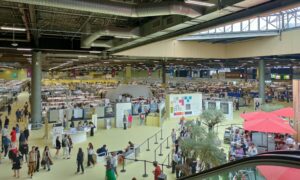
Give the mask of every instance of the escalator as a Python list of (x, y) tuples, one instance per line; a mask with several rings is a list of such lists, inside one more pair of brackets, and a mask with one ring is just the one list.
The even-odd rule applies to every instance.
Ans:
[(260, 154), (254, 157), (246, 158), (232, 162), (227, 163), (193, 175), (180, 178), (180, 180), (300, 180), (300, 151), (277, 151), (275, 152), (271, 152)]

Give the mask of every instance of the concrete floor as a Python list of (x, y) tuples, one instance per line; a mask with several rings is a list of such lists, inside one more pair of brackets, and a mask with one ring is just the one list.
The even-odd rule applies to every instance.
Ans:
[[(71, 155), (71, 159), (67, 160), (61, 159), (54, 159), (54, 164), (49, 172), (42, 170), (34, 175), (33, 179), (50, 180), (57, 179), (74, 180), (86, 178), (93, 179), (98, 179), (105, 180), (105, 169), (104, 164), (98, 163), (95, 167), (86, 169), (84, 175), (75, 175), (76, 167), (76, 156), (78, 148), (82, 147), (86, 156), (86, 148), (88, 143), (92, 142), (95, 148), (98, 148), (105, 143), (110, 151), (121, 150), (126, 147), (129, 140), (136, 144), (140, 144), (161, 129), (156, 127), (134, 126), (132, 128), (125, 131), (124, 130), (115, 128), (108, 130), (101, 129), (97, 131), (94, 137), (88, 137), (88, 141), (86, 142), (74, 145)], [(143, 162), (133, 162), (125, 167), (126, 171), (125, 173), (119, 172), (119, 176), (118, 179), (123, 180), (131, 180), (133, 176), (139, 179), (153, 179), (152, 172), (153, 168), (151, 164), (147, 164), (147, 170), (148, 178), (141, 177), (144, 173), (144, 167)], [(32, 131), (29, 140), (29, 147), (36, 145), (40, 147), (41, 153), (45, 145), (51, 145), (51, 135), (48, 141), (42, 138), (44, 134), (44, 128), (40, 129), (41, 130)], [(224, 129), (231, 124), (242, 124), (242, 120), (238, 115), (244, 111), (248, 112), (253, 111), (252, 107), (242, 108), (238, 111), (234, 111), (234, 120), (230, 121), (226, 121), (220, 125), (217, 129), (220, 139), (223, 140)], [(11, 162), (7, 159), (3, 159), (0, 165), (1, 172), (0, 173), (0, 179), (6, 180), (13, 179), (13, 173), (11, 169)], [(154, 157), (154, 149), (158, 147), (158, 145), (154, 143), (154, 138), (150, 142), (150, 151), (146, 151), (147, 143), (141, 147), (141, 153), (138, 159), (153, 161)], [(17, 108), (21, 108), (28, 99), (29, 95), (25, 91), (18, 96), (18, 101), (13, 104), (12, 109), (12, 113), (10, 117), (11, 125), (15, 125), (15, 112)], [(163, 125), (163, 131), (164, 137), (170, 135), (172, 128), (178, 127), (178, 121), (167, 120)], [(21, 170), (21, 179), (28, 179), (27, 172), (28, 169), (26, 163), (24, 163)], [(157, 160), (161, 163), (167, 157), (166, 155), (172, 150), (163, 148), (163, 156), (157, 156)], [(168, 180), (175, 179), (175, 175), (170, 174), (170, 169), (164, 168), (165, 172), (168, 176)], [(53, 147), (51, 150), (52, 157), (56, 153)], [(159, 135), (158, 140), (159, 144), (162, 141)], [(23, 130), (25, 123), (20, 123)], [(5, 111), (2, 116), (2, 120), (6, 115)], [(229, 146), (223, 145), (226, 150)], [(121, 166), (117, 169), (121, 171)], [(163, 147), (167, 146), (165, 143)]]

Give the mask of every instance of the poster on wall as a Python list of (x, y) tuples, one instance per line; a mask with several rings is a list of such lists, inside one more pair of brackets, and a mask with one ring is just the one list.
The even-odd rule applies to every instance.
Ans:
[(166, 112), (165, 102), (163, 102), (158, 105), (159, 107), (159, 114), (160, 120), (161, 124), (160, 122), (161, 126), (163, 122), (166, 118), (167, 113)]
[(175, 118), (183, 116), (197, 116), (201, 114), (202, 110), (202, 94), (198, 93), (194, 93), (196, 94), (171, 94), (170, 97), (170, 116), (171, 118)]
[(74, 118), (77, 119), (82, 119), (83, 117), (83, 109), (79, 108), (75, 108), (73, 111)]
[(132, 107), (131, 103), (117, 103), (116, 106), (116, 127), (119, 128), (123, 128), (123, 118), (125, 114), (127, 118), (129, 114), (132, 114)]

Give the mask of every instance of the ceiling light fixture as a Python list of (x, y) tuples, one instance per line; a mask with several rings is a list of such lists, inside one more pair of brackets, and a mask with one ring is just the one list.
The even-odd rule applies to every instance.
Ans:
[(16, 31), (26, 31), (26, 29), (24, 28), (11, 27), (5, 26), (1, 26), (0, 29), (3, 30)]
[(31, 57), (33, 55), (31, 54), (23, 54), (24, 57)]
[(89, 53), (94, 54), (98, 54), (102, 52), (100, 51), (89, 51)]
[(196, 0), (185, 0), (185, 3), (190, 4), (192, 4), (202, 6), (211, 7), (215, 6), (215, 4), (207, 2), (200, 1)]
[(87, 56), (85, 55), (78, 55), (78, 58), (87, 58)]
[(29, 48), (17, 48), (18, 51), (31, 51), (33, 49)]
[(126, 39), (132, 39), (132, 37), (130, 36), (114, 36), (115, 38)]

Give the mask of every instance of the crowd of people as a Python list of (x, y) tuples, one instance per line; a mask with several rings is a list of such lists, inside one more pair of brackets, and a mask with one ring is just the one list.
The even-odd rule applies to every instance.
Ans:
[(232, 135), (230, 146), (228, 160), (231, 161), (237, 160), (241, 159), (245, 157), (254, 156), (258, 154), (258, 151), (256, 146), (252, 141), (250, 132), (247, 131), (243, 132), (242, 133), (240, 129), (235, 129), (234, 132), (233, 137)]

